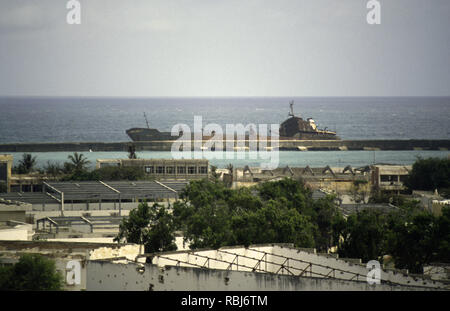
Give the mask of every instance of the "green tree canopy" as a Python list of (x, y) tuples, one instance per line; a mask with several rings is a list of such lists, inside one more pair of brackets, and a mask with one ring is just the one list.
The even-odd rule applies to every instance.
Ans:
[(56, 162), (47, 161), (46, 165), (44, 166), (43, 170), (45, 173), (46, 174), (51, 176), (54, 177), (60, 176), (64, 171), (63, 167), (58, 163)]
[(177, 248), (175, 242), (175, 227), (173, 218), (164, 207), (157, 204), (150, 206), (145, 202), (138, 205), (138, 208), (130, 211), (129, 217), (124, 219), (120, 225), (119, 232), (115, 240), (118, 242), (124, 240), (129, 243), (135, 243), (144, 245), (144, 252), (149, 253), (176, 250)]
[(63, 276), (56, 269), (55, 262), (52, 260), (38, 254), (25, 254), (20, 257), (19, 262), (11, 266), (0, 267), (0, 290), (29, 291), (52, 291), (61, 290), (63, 286)]
[(101, 168), (90, 171), (85, 170), (77, 171), (75, 170), (70, 174), (64, 177), (63, 176), (63, 180), (90, 181), (96, 181), (100, 180), (105, 181), (111, 181), (128, 180), (132, 181), (139, 180), (149, 179), (145, 174), (143, 170), (139, 167), (127, 166), (123, 167), (115, 166), (107, 166)]
[(339, 245), (338, 250), (340, 257), (356, 258), (360, 258), (365, 262), (372, 260), (379, 260), (380, 256), (384, 255), (385, 227), (385, 216), (381, 212), (365, 210), (354, 214), (350, 215), (341, 229), (342, 240)]
[(450, 263), (450, 207), (443, 207), (442, 216), (437, 217), (419, 207), (416, 201), (405, 200), (403, 204), (396, 210), (386, 213), (375, 211), (367, 210), (351, 215), (345, 220), (334, 224), (336, 233), (338, 232), (341, 240), (338, 245), (338, 252), (341, 257), (361, 258), (363, 261), (380, 260), (383, 255), (391, 255), (396, 268), (407, 269), (413, 273), (423, 273), (423, 265), (435, 262)]
[(412, 170), (406, 182), (405, 183), (409, 189), (414, 190), (425, 190), (446, 189), (450, 188), (450, 159), (433, 158), (429, 158), (425, 159), (419, 158), (413, 165)]
[(213, 182), (205, 180), (191, 182), (182, 195), (183, 200), (174, 204), (173, 213), (178, 228), (183, 231), (185, 240), (189, 242), (191, 248), (199, 248), (208, 247), (217, 248), (230, 245), (247, 245), (257, 243), (292, 243), (299, 247), (317, 247), (324, 249), (331, 245), (333, 238), (333, 225), (335, 218), (341, 216), (331, 196), (318, 201), (314, 201), (310, 191), (304, 187), (303, 183), (290, 179), (284, 179), (279, 181), (263, 183), (253, 188), (230, 189), (220, 182)]
[(32, 154), (27, 153), (23, 153), (21, 161), (20, 159), (19, 162), (18, 166), (13, 169), (16, 173), (21, 174), (28, 174), (34, 171), (36, 164), (36, 156), (33, 157)]
[(389, 235), (387, 239), (388, 244), (386, 252), (393, 256), (396, 268), (407, 269), (411, 272), (416, 273), (423, 273), (423, 264), (432, 262), (436, 257), (433, 253), (437, 250), (436, 222), (435, 218), (431, 213), (423, 212), (411, 217), (410, 221), (405, 221), (406, 219), (402, 218), (398, 218), (392, 221), (387, 231)]
[[(380, 260), (385, 255), (391, 255), (397, 268), (405, 268), (413, 272), (420, 272), (424, 264), (434, 262), (450, 262), (450, 207), (443, 208), (442, 216), (436, 217), (422, 210), (417, 202), (400, 197), (393, 198), (400, 207), (390, 212), (381, 212), (373, 210), (365, 210), (344, 218), (335, 202), (335, 198), (331, 195), (314, 201), (311, 191), (305, 188), (302, 182), (289, 179), (263, 183), (251, 188), (230, 189), (218, 180), (210, 181), (205, 179), (191, 182), (180, 196), (181, 200), (174, 203), (170, 211), (156, 205), (151, 207), (146, 204), (140, 204), (121, 225), (117, 240), (124, 239), (129, 242), (144, 244), (147, 253), (177, 249), (174, 245), (174, 231), (180, 230), (191, 249), (204, 248), (219, 248), (223, 246), (256, 244), (261, 243), (292, 243), (297, 247), (314, 247), (321, 251), (325, 251), (337, 245), (339, 256), (344, 257), (360, 258), (364, 261), (376, 259)], [(378, 200), (386, 200), (381, 196)]]
[(68, 158), (71, 161), (67, 162), (66, 161), (65, 167), (71, 171), (72, 172), (81, 172), (86, 171), (87, 167), (90, 162), (83, 154), (78, 154), (76, 151), (73, 155), (69, 155)]

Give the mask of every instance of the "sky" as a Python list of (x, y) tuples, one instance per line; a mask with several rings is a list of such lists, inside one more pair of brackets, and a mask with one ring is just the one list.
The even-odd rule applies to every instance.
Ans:
[(81, 0), (81, 25), (71, 25), (66, 22), (66, 0), (0, 0), (0, 96), (109, 96), (118, 97), (277, 96), (450, 96), (450, 0), (381, 0), (381, 25), (369, 25), (366, 20), (368, 0), (121, 0)]

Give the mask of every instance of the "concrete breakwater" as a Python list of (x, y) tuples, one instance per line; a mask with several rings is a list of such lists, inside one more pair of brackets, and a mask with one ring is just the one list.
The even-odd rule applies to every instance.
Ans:
[[(336, 140), (279, 140), (279, 150), (317, 151), (356, 150), (385, 150), (389, 151), (408, 150), (450, 150), (450, 140)], [(140, 142), (73, 142), (51, 143), (34, 143), (0, 144), (0, 152), (90, 152), (127, 151), (130, 145), (134, 145), (136, 151), (171, 151), (172, 141), (142, 141)], [(244, 150), (249, 147), (248, 140), (245, 144)], [(222, 150), (226, 150), (225, 142)], [(270, 139), (267, 145), (270, 149)], [(242, 148), (234, 147), (238, 150), (242, 150)]]

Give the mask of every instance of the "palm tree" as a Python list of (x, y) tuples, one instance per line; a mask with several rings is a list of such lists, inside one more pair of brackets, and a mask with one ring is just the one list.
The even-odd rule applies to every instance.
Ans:
[(226, 169), (228, 169), (230, 175), (233, 175), (233, 172), (234, 168), (232, 164), (231, 163), (227, 165)]
[(59, 163), (54, 163), (50, 161), (47, 161), (46, 167), (45, 165), (44, 168), (45, 173), (53, 177), (56, 177), (62, 174), (63, 173), (63, 169)]
[(76, 151), (73, 155), (69, 155), (68, 158), (71, 162), (70, 165), (74, 171), (83, 171), (87, 168), (85, 167), (91, 162), (82, 154), (78, 154)]
[(136, 152), (135, 154), (136, 150), (136, 149), (134, 145), (129, 145), (128, 150), (128, 158), (131, 159), (137, 159)]
[(22, 173), (27, 174), (33, 171), (34, 168), (36, 164), (36, 156), (34, 157), (33, 158), (32, 154), (23, 154), (22, 156), (22, 160), (19, 161), (19, 172)]

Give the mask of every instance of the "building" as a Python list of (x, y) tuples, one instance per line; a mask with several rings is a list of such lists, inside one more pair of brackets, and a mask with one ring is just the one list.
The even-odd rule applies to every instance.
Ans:
[(0, 199), (0, 240), (31, 240), (33, 233), (33, 228), (32, 224), (27, 223), (28, 217), (27, 213), (31, 212), (31, 204), (21, 203), (23, 202), (9, 201)]
[(404, 184), (409, 174), (412, 169), (412, 166), (391, 165), (387, 164), (377, 164), (372, 166), (371, 171), (371, 182), (374, 189), (385, 192), (391, 192), (399, 194), (406, 189)]
[(449, 287), (450, 287), (450, 264), (448, 263), (431, 263), (428, 265), (424, 266), (424, 275), (425, 275), (429, 276), (432, 280), (436, 280), (441, 282), (445, 284)]
[(13, 162), (13, 156), (11, 155), (4, 154), (0, 154), (0, 192), (9, 192), (11, 187), (11, 173)]
[(442, 216), (442, 209), (447, 206), (449, 206), (450, 208), (450, 200), (448, 199), (444, 199), (446, 200), (433, 200), (432, 203), (431, 208), (431, 212), (436, 216)]
[(378, 211), (376, 212), (387, 214), (397, 209), (397, 207), (389, 203), (373, 203), (361, 204), (353, 203), (351, 204), (340, 204), (339, 208), (341, 211), (344, 217), (347, 217), (353, 214), (354, 214), (365, 211)]
[(9, 221), (26, 222), (26, 213), (32, 210), (31, 204), (16, 201), (6, 200), (0, 198), (0, 224), (5, 223)]
[(63, 275), (65, 282), (63, 290), (75, 291), (86, 290), (86, 265), (88, 260), (99, 260), (109, 258), (120, 258), (123, 260), (132, 260), (139, 254), (140, 246), (135, 244), (102, 243), (55, 241), (19, 241), (0, 241), (0, 265), (11, 265), (17, 262), (22, 254), (39, 254), (50, 258), (55, 261), (56, 269)]
[(65, 211), (99, 211), (106, 210), (116, 211), (120, 214), (123, 209), (131, 209), (136, 207), (143, 200), (158, 202), (176, 200), (188, 183), (187, 181), (178, 180), (166, 181), (154, 181), (89, 181), (67, 182), (44, 182), (42, 192), (22, 192), (0, 194), (0, 198), (7, 200), (19, 201), (28, 203), (32, 205), (32, 210), (36, 212), (51, 211), (59, 211), (62, 217)]
[[(135, 261), (93, 260), (87, 262), (87, 290), (145, 290), (156, 291), (167, 290), (190, 291), (202, 290), (241, 291), (296, 291), (315, 290), (340, 291), (344, 290), (385, 291), (440, 290), (445, 289), (445, 284), (426, 276), (409, 275), (406, 271), (384, 269), (380, 267), (380, 284), (370, 285), (367, 281), (369, 269), (360, 259), (345, 259), (334, 255), (317, 253), (315, 249), (306, 249), (296, 248), (289, 244), (263, 244), (259, 245), (223, 247), (215, 250), (209, 249), (181, 251), (138, 255)], [(153, 264), (145, 263), (147, 258), (151, 258)]]
[(34, 232), (31, 224), (22, 223), (13, 221), (9, 221), (6, 225), (0, 225), (0, 241), (8, 241), (6, 240), (18, 241), (25, 240), (23, 241), (32, 240)]
[(28, 174), (13, 174), (10, 181), (10, 192), (42, 192), (43, 184), (52, 180), (55, 180), (56, 178), (51, 177), (35, 172)]
[[(54, 177), (50, 177), (40, 173), (35, 172), (28, 174), (12, 174), (13, 160), (13, 155), (0, 155), (0, 193), (5, 192), (41, 192), (43, 183), (55, 179)], [(6, 191), (3, 191), (2, 184), (6, 187)]]
[(280, 180), (287, 177), (299, 180), (303, 180), (308, 187), (314, 190), (324, 189), (329, 192), (340, 193), (346, 193), (351, 192), (354, 186), (355, 182), (362, 184), (361, 190), (369, 191), (370, 175), (370, 167), (354, 168), (349, 166), (338, 168), (328, 166), (322, 167), (312, 168), (308, 166), (304, 167), (291, 167), (287, 166), (271, 170), (266, 170), (259, 168), (251, 168), (247, 166), (242, 169), (240, 168), (235, 169), (233, 173), (234, 186), (249, 186), (254, 185), (260, 182)]
[(138, 167), (142, 169), (147, 176), (160, 180), (183, 179), (189, 180), (207, 178), (209, 171), (209, 161), (206, 159), (192, 159), (188, 160), (182, 159), (97, 159), (96, 167), (101, 168), (110, 166), (129, 167)]

